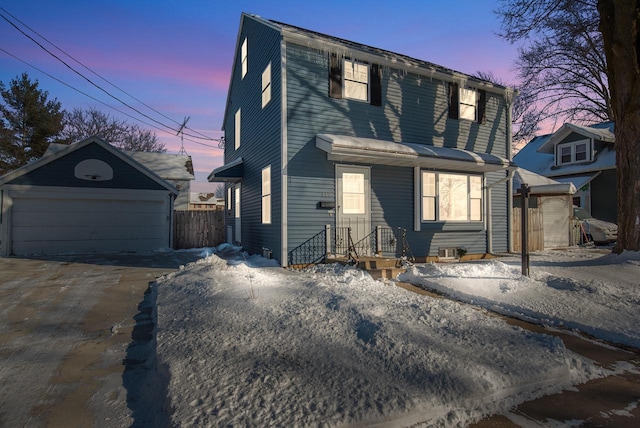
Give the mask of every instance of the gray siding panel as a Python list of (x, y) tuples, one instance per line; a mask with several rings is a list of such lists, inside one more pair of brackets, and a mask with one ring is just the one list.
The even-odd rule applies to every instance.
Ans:
[(617, 171), (613, 169), (603, 171), (590, 183), (591, 193), (591, 214), (596, 218), (617, 224)]
[[(486, 125), (468, 121), (447, 119), (447, 84), (441, 81), (396, 70), (386, 67), (382, 69), (382, 107), (376, 107), (360, 101), (330, 98), (328, 94), (328, 53), (288, 43), (287, 48), (287, 79), (288, 195), (289, 251), (320, 231), (327, 224), (335, 225), (335, 218), (329, 211), (317, 209), (317, 202), (335, 197), (335, 163), (327, 160), (326, 153), (315, 147), (315, 134), (329, 133), (459, 148), (479, 152), (489, 153), (504, 157), (508, 156), (507, 141), (506, 107), (503, 97), (487, 93)], [(407, 238), (415, 256), (436, 255), (440, 247), (465, 247), (471, 253), (484, 253), (487, 248), (487, 234), (483, 227), (463, 225), (425, 225), (420, 232), (413, 232), (414, 194), (413, 169), (373, 165), (371, 171), (371, 202), (372, 228), (378, 225), (407, 228)], [(493, 191), (493, 211), (494, 251), (507, 251), (507, 186), (503, 185)], [(501, 171), (492, 181), (504, 177), (505, 173)]]
[[(281, 195), (281, 92), (281, 36), (276, 30), (258, 23), (254, 20), (248, 17), (244, 19), (237, 49), (241, 49), (241, 45), (246, 36), (248, 43), (248, 72), (242, 79), (240, 63), (235, 65), (235, 74), (232, 78), (225, 125), (225, 164), (242, 156), (244, 174), (241, 186), (242, 245), (249, 253), (260, 253), (263, 247), (272, 250), (273, 256), (279, 258), (281, 247), (282, 200)], [(262, 224), (262, 181), (262, 169), (271, 164), (271, 224)], [(271, 61), (271, 100), (263, 109), (262, 104), (262, 73)], [(241, 143), (239, 149), (235, 150), (235, 112), (241, 108)], [(226, 216), (227, 225), (234, 225), (233, 208)], [(238, 53), (236, 61), (241, 62), (241, 54)]]

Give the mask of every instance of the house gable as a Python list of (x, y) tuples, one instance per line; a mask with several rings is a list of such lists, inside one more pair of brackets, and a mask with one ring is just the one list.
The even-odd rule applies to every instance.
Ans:
[(91, 188), (160, 190), (164, 190), (177, 193), (176, 189), (146, 168), (101, 140), (96, 138), (90, 138), (74, 145), (69, 146), (52, 154), (8, 174), (1, 179), (0, 184), (5, 185), (45, 186)]

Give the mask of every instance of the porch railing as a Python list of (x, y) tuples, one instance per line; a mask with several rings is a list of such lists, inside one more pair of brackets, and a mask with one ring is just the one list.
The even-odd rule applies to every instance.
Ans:
[(289, 265), (299, 267), (305, 267), (322, 262), (327, 258), (334, 257), (343, 257), (352, 262), (356, 262), (363, 256), (383, 256), (401, 258), (406, 261), (413, 262), (414, 258), (406, 238), (406, 229), (378, 226), (367, 235), (355, 243), (353, 237), (353, 230), (349, 227), (332, 228), (331, 225), (325, 225), (325, 229), (289, 252)]

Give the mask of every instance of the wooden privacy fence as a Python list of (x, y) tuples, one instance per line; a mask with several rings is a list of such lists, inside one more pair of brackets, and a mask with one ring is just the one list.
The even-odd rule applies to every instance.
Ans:
[[(544, 250), (544, 238), (543, 215), (541, 205), (537, 204), (536, 208), (529, 208), (528, 215), (528, 251), (531, 252)], [(520, 252), (522, 239), (521, 234), (521, 208), (514, 203), (513, 212), (513, 228), (514, 232), (513, 237), (513, 246), (514, 252)]]
[(213, 247), (225, 242), (224, 221), (224, 211), (174, 211), (174, 249)]

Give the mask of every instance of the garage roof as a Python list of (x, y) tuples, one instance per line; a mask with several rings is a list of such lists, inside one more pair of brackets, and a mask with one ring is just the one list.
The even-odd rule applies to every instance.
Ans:
[[(68, 182), (70, 187), (138, 188), (143, 189), (165, 189), (174, 194), (178, 194), (178, 190), (164, 179), (141, 163), (97, 137), (90, 137), (76, 144), (55, 148), (50, 154), (0, 177), (0, 185), (10, 184), (64, 186), (68, 184), (55, 184), (55, 180)], [(94, 176), (89, 175), (84, 179), (78, 179), (77, 169), (84, 160), (93, 161), (94, 166), (100, 164), (99, 168), (112, 169), (112, 166), (95, 156), (101, 154), (135, 175), (138, 179), (133, 176), (116, 176), (108, 180), (101, 180), (98, 174)], [(63, 177), (50, 173), (57, 167), (56, 162), (63, 166), (54, 172), (63, 171), (67, 176)], [(85, 159), (81, 154), (88, 151), (90, 152)], [(64, 160), (71, 160), (72, 164), (66, 165)], [(136, 185), (129, 187), (130, 183)]]

